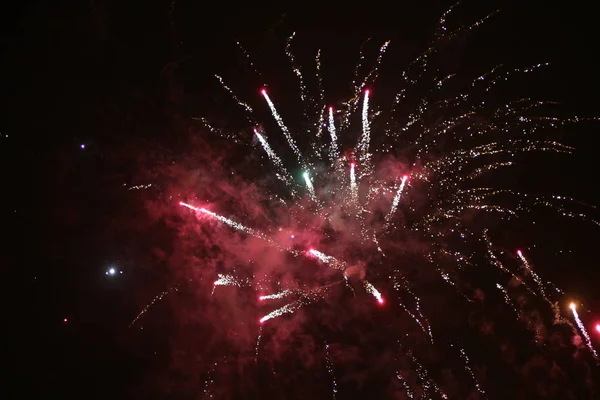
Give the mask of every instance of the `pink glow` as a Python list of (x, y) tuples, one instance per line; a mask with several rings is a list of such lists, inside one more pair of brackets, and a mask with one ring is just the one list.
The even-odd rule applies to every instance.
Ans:
[(330, 106), (329, 109), (330, 112), (333, 111), (333, 107)]
[(383, 298), (379, 298), (381, 299), (378, 299), (378, 303), (381, 305), (383, 305), (385, 302)]
[(597, 323), (595, 327), (597, 332), (600, 333), (600, 323)]
[(63, 322), (66, 323), (68, 322), (68, 319), (66, 318), (64, 318)]
[(260, 301), (264, 300), (264, 296), (259, 296), (258, 299)]
[(261, 91), (261, 93), (263, 96), (267, 94), (266, 89), (263, 88)]
[(517, 255), (520, 256), (522, 255), (522, 251), (521, 250), (517, 250)]
[(370, 91), (369, 89), (365, 89), (365, 95), (369, 95)]

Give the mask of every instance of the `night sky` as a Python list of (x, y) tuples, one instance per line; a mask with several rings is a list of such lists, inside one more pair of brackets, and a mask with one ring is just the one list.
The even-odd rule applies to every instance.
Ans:
[[(318, 48), (323, 50), (327, 101), (343, 98), (362, 42), (372, 36), (371, 58), (384, 40), (391, 39), (394, 51), (380, 75), (392, 75), (427, 47), (437, 20), (452, 2), (438, 0), (399, 2), (394, 7), (365, 2), (352, 6), (327, 2), (313, 8), (297, 3), (272, 7), (246, 3), (209, 4), (189, 1), (95, 1), (77, 2), (18, 2), (2, 13), (2, 116), (0, 132), (3, 244), (0, 258), (3, 274), (3, 318), (5, 375), (0, 390), (1, 398), (203, 398), (192, 391), (207, 379), (206, 356), (233, 355), (237, 349), (215, 348), (205, 331), (194, 331), (183, 308), (195, 301), (193, 283), (199, 272), (174, 267), (167, 253), (177, 254), (174, 226), (149, 220), (152, 198), (165, 203), (174, 192), (161, 191), (178, 183), (161, 183), (151, 190), (125, 190), (163, 176), (160, 169), (182, 159), (191, 143), (224, 147), (222, 139), (212, 141), (196, 118), (208, 115), (253, 140), (247, 121), (232, 113), (212, 75), (226, 75), (245, 98), (257, 97), (263, 84), (283, 98), (296, 83), (282, 52), (287, 36), (296, 31), (296, 56), (300, 62), (311, 63)], [(484, 71), (500, 63), (516, 67), (550, 61), (551, 65), (542, 72), (505, 86), (499, 94), (517, 98), (529, 96), (561, 102), (554, 115), (600, 116), (596, 16), (586, 2), (525, 2), (495, 0), (491, 2), (466, 1), (455, 16), (456, 26), (473, 21), (498, 8), (502, 11), (483, 26), (443, 47), (441, 58), (446, 68), (467, 74)], [(598, 225), (552, 218), (549, 213), (533, 214), (536, 226), (524, 221), (499, 235), (507, 246), (532, 248), (536, 270), (565, 290), (560, 307), (573, 300), (582, 304), (581, 315), (598, 350), (600, 338), (591, 328), (600, 318), (599, 272), (597, 266)], [(563, 142), (578, 147), (573, 156), (527, 157), (508, 178), (514, 188), (534, 193), (563, 194), (593, 205), (600, 205), (597, 172), (598, 123), (584, 122), (561, 132)], [(249, 372), (241, 369), (221, 384), (235, 387), (233, 398), (332, 398), (327, 385), (293, 390), (312, 374), (308, 368), (298, 379), (274, 388), (270, 374), (259, 372), (247, 389)], [(153, 297), (181, 282), (188, 285), (143, 316), (146, 335), (130, 322)], [(263, 81), (249, 81), (241, 74), (237, 39), (242, 42), (262, 71)], [(339, 398), (391, 398), (375, 390), (379, 379), (370, 377), (362, 390), (340, 392)], [(208, 163), (214, 151), (207, 148), (192, 149), (198, 163)], [(320, 327), (307, 321), (302, 335), (327, 336)], [(507, 398), (509, 392), (490, 384), (488, 398)], [(379, 330), (373, 320), (359, 326), (364, 330)], [(575, 398), (584, 398), (585, 390), (574, 383)], [(247, 171), (246, 177), (259, 178), (265, 170)], [(196, 365), (186, 374), (179, 373), (178, 365)], [(280, 363), (283, 376), (296, 367)], [(244, 154), (231, 153), (228, 159), (244, 158)], [(600, 212), (592, 210), (589, 215), (598, 221)], [(569, 376), (583, 373), (574, 366)], [(600, 376), (596, 365), (592, 377)], [(483, 358), (494, 359), (492, 351)]]

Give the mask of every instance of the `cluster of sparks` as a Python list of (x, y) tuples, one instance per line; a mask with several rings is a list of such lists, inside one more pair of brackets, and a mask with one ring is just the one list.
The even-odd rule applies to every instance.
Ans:
[[(288, 164), (272, 147), (263, 128), (252, 127), (254, 134), (272, 166), (275, 177), (287, 189), (289, 197), (277, 199), (287, 205), (290, 217), (301, 219), (304, 211), (326, 220), (337, 217), (340, 212), (354, 221), (346, 226), (349, 235), (366, 248), (377, 252), (386, 260), (384, 239), (399, 229), (408, 229), (430, 240), (431, 246), (424, 256), (441, 278), (467, 300), (472, 301), (458, 283), (456, 272), (472, 266), (473, 255), (441, 245), (446, 237), (459, 237), (466, 243), (478, 242), (484, 245), (489, 263), (507, 281), (495, 283), (507, 305), (521, 319), (522, 311), (511, 296), (508, 280), (516, 281), (530, 293), (552, 303), (552, 294), (561, 292), (537, 274), (521, 250), (517, 250), (512, 264), (520, 264), (522, 271), (510, 267), (484, 231), (473, 230), (460, 217), (473, 211), (496, 213), (505, 218), (513, 218), (537, 206), (551, 207), (566, 217), (585, 219), (585, 214), (570, 212), (563, 204), (571, 200), (562, 196), (538, 197), (513, 191), (474, 186), (473, 182), (482, 174), (513, 165), (513, 157), (518, 153), (538, 151), (569, 153), (574, 149), (554, 141), (539, 141), (532, 138), (541, 127), (557, 127), (584, 120), (580, 118), (527, 117), (524, 112), (548, 103), (522, 99), (505, 104), (490, 113), (484, 100), (478, 100), (470, 93), (463, 93), (432, 103), (426, 95), (401, 124), (396, 113), (411, 86), (420, 81), (439, 40), (446, 39), (479, 26), (489, 15), (472, 25), (451, 31), (445, 22), (453, 7), (440, 18), (435, 42), (401, 74), (405, 86), (398, 92), (389, 111), (373, 111), (370, 105), (374, 93), (366, 87), (374, 85), (389, 42), (383, 44), (372, 69), (360, 80), (359, 75), (364, 57), (362, 47), (351, 97), (339, 111), (325, 103), (320, 74), (322, 64), (320, 51), (316, 57), (319, 88), (318, 95), (311, 96), (302, 72), (291, 50), (293, 35), (288, 40), (285, 50), (299, 84), (304, 117), (316, 116), (309, 133), (322, 140), (324, 126), (329, 134), (326, 145), (314, 146), (311, 155), (302, 150), (266, 89), (259, 90), (275, 122), (296, 159), (295, 164), (303, 171), (299, 174), (290, 172)], [(275, 293), (260, 293), (258, 301), (266, 304), (273, 300), (287, 300), (285, 304), (261, 316), (255, 352), (258, 359), (263, 324), (325, 298), (333, 286), (348, 284), (355, 277), (361, 284), (350, 289), (360, 288), (382, 306), (387, 302), (375, 280), (354, 272), (359, 261), (311, 247), (301, 250), (288, 243), (280, 242), (268, 234), (201, 206), (181, 201), (180, 205), (194, 211), (201, 218), (214, 219), (243, 234), (260, 239), (279, 250), (300, 257), (311, 258), (324, 267), (338, 270), (341, 278), (327, 285), (310, 288), (287, 288)], [(400, 301), (399, 306), (415, 321), (433, 344), (434, 336), (431, 327), (420, 306), (420, 300), (400, 268), (390, 265), (388, 274), (397, 297), (410, 295), (412, 307)], [(402, 137), (416, 131), (414, 159), (405, 169), (392, 176), (382, 176), (377, 170), (379, 156), (392, 153)], [(546, 65), (540, 65), (505, 72), (501, 65), (475, 78), (469, 87), (473, 89), (481, 88), (484, 93), (514, 74), (530, 73)], [(426, 187), (431, 210), (409, 224), (405, 220), (404, 215), (414, 210), (415, 202), (410, 198), (411, 190)], [(256, 108), (240, 99), (220, 75), (217, 80), (250, 120), (255, 121)], [(599, 357), (573, 303), (569, 306), (575, 323), (594, 359)], [(409, 351), (422, 382), (441, 398), (448, 398)], [(343, 154), (341, 141), (357, 135), (350, 118), (360, 109), (360, 132), (356, 146)], [(215, 281), (213, 290), (219, 286), (238, 286), (246, 285), (233, 275), (220, 274)], [(485, 396), (465, 351), (461, 347), (460, 356), (480, 395)], [(426, 114), (439, 108), (455, 111), (434, 124), (427, 124)], [(450, 139), (459, 147), (441, 154), (434, 153), (440, 140)], [(409, 384), (403, 371), (398, 371), (397, 376), (409, 398), (415, 398), (416, 392)], [(333, 379), (333, 397), (338, 393), (334, 370), (326, 344), (326, 366)], [(373, 204), (383, 199), (389, 203), (381, 218), (373, 216)], [(435, 78), (431, 89), (437, 93), (453, 75)], [(522, 133), (521, 138), (497, 139), (497, 134), (517, 130)], [(372, 123), (383, 115), (388, 115), (382, 132), (376, 131)], [(504, 206), (499, 199), (507, 195), (515, 199), (512, 206)], [(135, 318), (132, 324), (155, 302), (169, 291), (161, 294)], [(453, 260), (455, 269), (444, 268), (443, 261)], [(476, 117), (487, 115), (487, 122), (476, 124)], [(373, 143), (374, 137), (386, 138), (381, 145)], [(255, 72), (257, 67), (243, 51)], [(557, 320), (571, 324), (558, 315)], [(600, 333), (600, 323), (594, 329)], [(318, 231), (321, 236), (332, 235)], [(489, 136), (492, 140), (481, 144)]]

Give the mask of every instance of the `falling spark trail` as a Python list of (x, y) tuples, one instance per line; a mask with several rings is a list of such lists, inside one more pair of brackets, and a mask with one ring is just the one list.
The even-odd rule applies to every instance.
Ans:
[(388, 213), (385, 218), (386, 226), (388, 225), (391, 220), (391, 219), (397, 208), (408, 177), (407, 176), (403, 176), (399, 187), (394, 197), (390, 211)]
[(250, 55), (244, 46), (239, 41), (235, 41), (238, 46), (238, 47), (244, 56), (248, 64), (252, 70), (258, 77), (262, 79), (261, 73), (258, 70), (255, 65)]
[(203, 213), (212, 217), (228, 225), (233, 228), (246, 233), (253, 236), (269, 241), (269, 239), (263, 234), (232, 220), (205, 209), (206, 208), (199, 208), (195, 207), (181, 201), (179, 204), (192, 210)]
[(370, 157), (369, 153), (370, 139), (370, 127), (368, 118), (369, 104), (369, 90), (365, 90), (363, 103), (362, 114), (362, 135), (360, 141), (358, 145), (358, 149), (360, 153), (359, 158), (362, 165), (367, 165)]
[(578, 313), (576, 309), (576, 304), (574, 303), (570, 303), (570, 308), (572, 312), (577, 325), (579, 329), (585, 338), (587, 347), (593, 355), (596, 360), (598, 360), (598, 355), (592, 344), (591, 339), (584, 325), (580, 319)]
[(284, 166), (282, 161), (272, 149), (264, 137), (254, 128), (254, 132), (264, 149), (270, 159), (279, 171), (276, 175), (279, 179), (283, 181), (290, 189), (293, 195), (295, 195), (295, 191), (293, 188), (293, 182), (287, 170)]
[(180, 285), (175, 285), (167, 290), (160, 293), (151, 300), (137, 315), (132, 321), (129, 325), (129, 328), (135, 324), (150, 308), (165, 297), (165, 296), (173, 291), (178, 291), (178, 286)]
[(376, 298), (379, 304), (383, 304), (384, 300), (381, 294), (371, 283), (366, 280), (363, 280), (363, 283), (367, 292), (372, 295)]
[(330, 157), (332, 164), (334, 163), (337, 158), (339, 158), (339, 152), (337, 142), (337, 137), (335, 124), (333, 111), (333, 107), (329, 107), (329, 121), (328, 128), (331, 138), (331, 146)]
[(414, 394), (405, 378), (403, 377), (399, 371), (397, 371), (396, 374), (397, 379), (400, 381), (403, 387), (407, 397), (410, 399), (414, 399)]
[(476, 377), (472, 368), (471, 367), (469, 358), (466, 353), (464, 349), (460, 348), (461, 357), (463, 358), (465, 364), (465, 368), (467, 371), (471, 376), (475, 384), (475, 386), (477, 390), (481, 395), (485, 397), (486, 395), (485, 391), (482, 389)]
[(345, 267), (345, 263), (338, 260), (335, 257), (327, 255), (319, 251), (314, 249), (310, 249), (308, 252), (312, 255), (319, 259), (322, 262), (336, 269), (338, 269), (343, 270)]
[(281, 299), (293, 293), (293, 291), (288, 289), (287, 289), (280, 292), (274, 294), (268, 295), (263, 295), (259, 296), (259, 301), (268, 300)]
[(506, 289), (502, 286), (500, 284), (496, 284), (496, 286), (503, 294), (504, 299), (506, 304), (513, 310), (518, 317), (520, 317), (520, 313), (519, 312), (512, 301)]
[(304, 161), (301, 153), (290, 133), (282, 118), (277, 111), (273, 103), (264, 88), (261, 92), (263, 96), (267, 102), (271, 110), (273, 116), (283, 133), (287, 140), (289, 145), (296, 155), (301, 165), (306, 169), (306, 164)]
[(335, 400), (337, 395), (338, 390), (337, 387), (337, 382), (334, 370), (334, 366), (329, 353), (329, 346), (326, 342), (325, 347), (325, 357), (326, 367), (332, 379), (332, 396), (333, 400)]
[(261, 324), (269, 320), (280, 316), (284, 314), (293, 313), (299, 309), (303, 305), (299, 301), (295, 301), (277, 309), (266, 315), (259, 320)]
[(523, 254), (521, 250), (518, 250), (517, 253), (518, 256), (521, 260), (524, 266), (531, 275), (537, 284), (540, 292), (545, 299), (548, 300), (548, 298), (545, 292), (545, 287), (540, 277), (534, 272), (529, 263)]
[(259, 327), (256, 344), (255, 347), (255, 363), (259, 362), (258, 361), (259, 351), (260, 343), (262, 336), (262, 326), (259, 326)]
[(350, 167), (350, 190), (351, 200), (354, 205), (358, 205), (358, 188), (356, 178), (355, 169), (355, 165), (353, 162)]
[(144, 185), (138, 185), (132, 186), (127, 188), (127, 190), (142, 190), (147, 189), (153, 186), (152, 184), (146, 184)]
[(308, 172), (304, 172), (303, 175), (307, 188), (311, 197), (313, 201), (318, 202), (317, 198), (316, 197), (313, 185), (309, 175)]
[(367, 75), (360, 86), (361, 91), (367, 83), (371, 80), (371, 84), (374, 84), (378, 76), (379, 71), (379, 67), (381, 64), (384, 55), (388, 47), (391, 42), (389, 39), (388, 41), (384, 42), (380, 48), (375, 64), (371, 70)]
[(234, 276), (230, 275), (221, 274), (217, 274), (218, 278), (213, 284), (213, 289), (210, 296), (214, 295), (214, 292), (217, 286), (233, 286), (240, 287), (244, 286), (244, 281), (243, 283), (240, 279), (236, 279)]
[(251, 106), (246, 103), (238, 98), (230, 87), (226, 85), (222, 77), (218, 75), (214, 76), (218, 79), (222, 86), (230, 95), (237, 104), (245, 110), (248, 114), (252, 114), (253, 110)]
[(373, 242), (376, 246), (379, 253), (380, 252), (385, 258), (386, 256), (385, 254), (380, 246), (379, 242), (375, 234), (373, 234), (373, 239), (372, 237)]

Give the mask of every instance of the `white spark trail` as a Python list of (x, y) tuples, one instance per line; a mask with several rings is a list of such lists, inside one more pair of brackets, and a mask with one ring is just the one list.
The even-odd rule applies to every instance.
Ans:
[(366, 165), (369, 159), (370, 153), (369, 155), (370, 137), (370, 126), (368, 118), (369, 104), (369, 90), (365, 90), (363, 103), (362, 114), (362, 135), (358, 145), (359, 155), (359, 159), (362, 164)]
[(485, 392), (479, 383), (471, 366), (470, 360), (465, 351), (463, 348), (460, 348), (460, 352), (464, 362), (465, 368), (469, 374), (470, 374), (475, 384), (475, 386), (477, 390), (484, 398), (486, 397), (486, 393)]
[(315, 194), (314, 187), (311, 180), (309, 175), (308, 172), (304, 172), (303, 175), (307, 188), (311, 197), (313, 201), (318, 202), (318, 201)]
[(328, 371), (332, 378), (332, 396), (333, 400), (335, 400), (338, 391), (337, 386), (337, 382), (336, 377), (334, 371), (334, 366), (329, 353), (329, 346), (326, 342), (325, 347), (325, 355), (326, 367)]
[(329, 121), (328, 128), (331, 138), (331, 145), (330, 158), (333, 165), (335, 160), (339, 157), (339, 151), (337, 141), (337, 137), (335, 124), (333, 111), (333, 107), (329, 107)]
[(395, 195), (391, 206), (390, 210), (386, 216), (385, 219), (386, 226), (388, 225), (391, 220), (391, 219), (397, 208), (406, 183), (406, 182), (408, 178), (405, 174), (405, 176), (403, 176), (401, 182)]
[(374, 296), (377, 300), (379, 304), (383, 304), (384, 300), (381, 294), (371, 283), (366, 280), (362, 280), (366, 291), (370, 294)]
[(358, 205), (358, 188), (356, 180), (355, 168), (355, 164), (353, 163), (351, 164), (350, 173), (350, 190), (351, 200), (354, 206)]
[(571, 302), (570, 307), (577, 325), (581, 332), (585, 338), (587, 347), (596, 359), (598, 360), (598, 355), (592, 344), (591, 339), (584, 325), (580, 319), (578, 313), (576, 309), (576, 304)]
[(319, 251), (314, 249), (309, 249), (309, 253), (317, 258), (322, 262), (332, 267), (333, 268), (343, 270), (345, 267), (345, 262), (337, 260), (335, 257), (327, 255)]
[(277, 309), (266, 315), (259, 320), (261, 324), (269, 320), (280, 316), (284, 314), (294, 313), (297, 310), (302, 306), (302, 303), (298, 301), (295, 301)]
[(261, 93), (267, 102), (269, 106), (273, 116), (283, 133), (287, 140), (289, 145), (296, 155), (301, 165), (306, 169), (306, 164), (304, 161), (301, 153), (290, 133), (282, 118), (279, 114), (274, 104), (271, 100), (264, 88)]
[(293, 181), (289, 174), (287, 170), (284, 166), (282, 160), (278, 156), (272, 149), (265, 138), (254, 128), (254, 132), (263, 147), (269, 158), (279, 171), (276, 174), (277, 178), (284, 182), (290, 189), (293, 195), (295, 195), (295, 192), (293, 188)]

